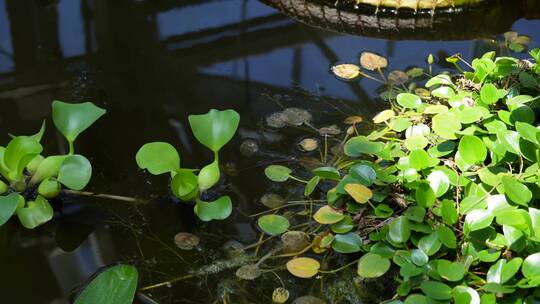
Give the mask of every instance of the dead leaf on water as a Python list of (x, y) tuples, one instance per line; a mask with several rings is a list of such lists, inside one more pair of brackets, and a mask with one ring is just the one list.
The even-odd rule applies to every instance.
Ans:
[(327, 127), (322, 127), (318, 130), (320, 135), (323, 136), (333, 136), (341, 134), (341, 130), (340, 129), (337, 125), (333, 124), (335, 125), (325, 126)]
[(297, 253), (301, 251), (310, 245), (310, 240), (308, 234), (302, 231), (288, 231), (281, 236), (282, 245), (282, 249), (284, 253)]
[(180, 232), (175, 235), (174, 240), (175, 243), (177, 247), (183, 250), (191, 250), (197, 246), (200, 242), (200, 238), (193, 234), (185, 232)]
[(362, 122), (363, 120), (364, 119), (360, 116), (348, 116), (344, 121), (344, 123), (354, 125)]
[(337, 76), (343, 79), (351, 80), (352, 79), (357, 78), (360, 74), (360, 67), (356, 65), (352, 64), (340, 64), (332, 67), (332, 72)]
[(387, 67), (388, 65), (388, 61), (386, 58), (371, 52), (363, 52), (360, 57), (360, 63), (362, 67), (368, 70), (373, 71), (379, 69), (383, 69)]
[(281, 287), (274, 289), (272, 296), (272, 302), (278, 304), (282, 304), (286, 302), (289, 298), (289, 291), (286, 289), (282, 287)]
[(306, 110), (298, 108), (286, 108), (282, 113), (286, 118), (285, 117), (285, 122), (290, 125), (295, 126), (300, 126), (305, 123), (309, 123), (312, 119), (312, 115)]
[(402, 85), (408, 82), (409, 81), (409, 77), (405, 72), (398, 70), (394, 70), (389, 73), (387, 78), (390, 82), (397, 85)]
[(258, 266), (256, 265), (245, 265), (241, 267), (236, 271), (236, 276), (241, 279), (244, 280), (253, 280), (259, 277), (262, 273)]
[(271, 209), (277, 208), (281, 206), (285, 203), (285, 199), (283, 198), (279, 195), (272, 193), (268, 193), (266, 194), (265, 194), (261, 197), (260, 202), (265, 206)]
[(299, 142), (299, 146), (301, 149), (302, 150), (306, 152), (310, 152), (316, 150), (319, 146), (319, 144), (317, 140), (312, 138), (305, 138)]

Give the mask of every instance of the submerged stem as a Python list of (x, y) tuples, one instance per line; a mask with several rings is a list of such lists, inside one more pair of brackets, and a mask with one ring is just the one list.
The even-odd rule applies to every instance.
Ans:
[(86, 196), (100, 198), (104, 198), (108, 199), (121, 201), (133, 203), (147, 203), (148, 201), (149, 200), (130, 197), (117, 195), (98, 193), (91, 192), (87, 191), (82, 191), (70, 190), (64, 189), (66, 190), (61, 191), (66, 194), (75, 195)]

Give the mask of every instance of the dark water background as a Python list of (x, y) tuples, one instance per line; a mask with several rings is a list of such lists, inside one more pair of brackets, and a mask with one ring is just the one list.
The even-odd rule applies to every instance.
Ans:
[[(431, 53), (440, 57), (460, 52), (467, 60), (494, 48), (492, 41), (501, 35), (500, 31), (472, 40), (448, 40), (442, 31), (437, 41), (401, 40), (397, 31), (384, 39), (342, 34), (302, 24), (256, 0), (184, 1), (118, 0), (0, 0), (0, 139), (6, 144), (9, 134), (32, 134), (46, 117), (49, 128), (44, 139), (45, 153), (50, 155), (66, 150), (66, 143), (55, 133), (50, 116), (50, 102), (56, 99), (73, 102), (92, 101), (109, 112), (76, 141), (76, 150), (92, 161), (95, 170), (89, 191), (156, 199), (149, 205), (140, 206), (104, 199), (62, 197), (63, 204), (57, 201), (57, 218), (36, 230), (25, 230), (14, 219), (0, 229), (0, 303), (68, 303), (73, 291), (99, 268), (121, 261), (138, 265), (142, 286), (181, 276), (191, 270), (225, 257), (221, 247), (228, 239), (251, 245), (259, 235), (251, 219), (243, 215), (263, 210), (257, 199), (272, 187), (262, 174), (266, 159), (241, 156), (238, 146), (246, 137), (262, 141), (260, 131), (265, 117), (283, 106), (295, 106), (312, 111), (317, 124), (340, 124), (347, 115), (369, 116), (386, 105), (377, 98), (377, 84), (364, 79), (357, 83), (339, 82), (328, 70), (336, 62), (357, 62), (359, 53), (365, 49), (389, 57), (391, 70), (425, 65), (425, 57)], [(236, 212), (226, 221), (204, 224), (195, 220), (190, 206), (174, 203), (168, 198), (167, 177), (150, 177), (136, 167), (134, 156), (139, 147), (149, 141), (169, 141), (179, 149), (184, 167), (201, 167), (211, 161), (211, 155), (194, 140), (187, 123), (187, 115), (207, 112), (211, 108), (233, 108), (242, 115), (240, 134), (221, 152), (221, 159), (238, 172), (227, 178), (228, 192), (233, 198)], [(274, 279), (266, 279), (262, 285), (230, 282), (235, 276), (227, 273), (184, 281), (153, 291), (152, 296), (160, 303), (211, 303), (228, 289), (246, 289), (244, 297), (253, 303), (269, 303), (272, 289), (281, 285)], [(492, 22), (512, 25), (511, 29), (533, 38), (532, 47), (540, 43), (540, 20), (500, 20), (495, 16)], [(294, 132), (285, 137), (261, 143), (270, 151), (283, 155), (299, 154), (296, 144), (303, 134)], [(203, 239), (199, 250), (187, 252), (174, 248), (173, 236), (181, 230), (196, 233)], [(294, 297), (310, 293), (310, 289), (281, 273)]]

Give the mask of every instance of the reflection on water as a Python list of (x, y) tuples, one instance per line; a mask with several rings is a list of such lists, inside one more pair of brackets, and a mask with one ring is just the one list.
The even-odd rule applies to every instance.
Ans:
[[(65, 150), (65, 143), (51, 131), (50, 103), (54, 98), (69, 101), (91, 101), (108, 109), (108, 114), (81, 137), (76, 147), (93, 162), (95, 172), (90, 191), (157, 199), (149, 206), (132, 206), (112, 201), (65, 197), (66, 204), (58, 210), (57, 220), (34, 231), (23, 230), (13, 223), (0, 228), (0, 266), (4, 275), (0, 277), (0, 290), (9, 303), (65, 303), (74, 289), (99, 268), (118, 261), (133, 262), (141, 271), (144, 285), (173, 278), (225, 256), (221, 247), (228, 238), (247, 244), (253, 243), (259, 234), (245, 215), (259, 210), (258, 198), (269, 189), (262, 175), (263, 159), (240, 157), (237, 148), (243, 138), (254, 138), (276, 147), (285, 155), (295, 150), (299, 133), (286, 138), (267, 136), (262, 139), (259, 124), (267, 114), (279, 110), (282, 105), (310, 109), (320, 124), (340, 123), (345, 115), (360, 114), (368, 116), (385, 105), (376, 99), (378, 84), (362, 80), (358, 83), (339, 82), (327, 71), (335, 62), (356, 62), (361, 50), (370, 50), (389, 57), (390, 69), (404, 69), (410, 66), (423, 65), (425, 56), (430, 53), (442, 56), (459, 52), (467, 59), (494, 47), (488, 40), (430, 41), (389, 40), (347, 35), (308, 26), (291, 19), (273, 8), (255, 0), (201, 1), (59, 0), (0, 0), (0, 135), (3, 143), (7, 140), (7, 133), (29, 134), (37, 130), (43, 117), (48, 117), (49, 131), (46, 136), (45, 152), (49, 154)], [(193, 139), (187, 127), (187, 114), (205, 112), (211, 107), (236, 109), (242, 116), (240, 135), (223, 151), (222, 158), (239, 170), (240, 175), (228, 177), (229, 191), (240, 211), (224, 222), (203, 224), (196, 221), (189, 206), (170, 203), (167, 192), (167, 180), (148, 176), (136, 168), (133, 155), (144, 142), (159, 140), (168, 141), (180, 148), (183, 165), (200, 167), (212, 159), (209, 152), (190, 145)], [(229, 286), (212, 278), (205, 278), (178, 283), (154, 295), (164, 303), (210, 303)], [(173, 248), (173, 236), (180, 231), (191, 231), (202, 237), (201, 251), (184, 253)], [(517, 31), (539, 40), (540, 21), (519, 20), (511, 27)], [(246, 298), (256, 302), (262, 298), (267, 300), (276, 282), (271, 281), (266, 290)], [(303, 289), (291, 290), (294, 296), (302, 295)]]

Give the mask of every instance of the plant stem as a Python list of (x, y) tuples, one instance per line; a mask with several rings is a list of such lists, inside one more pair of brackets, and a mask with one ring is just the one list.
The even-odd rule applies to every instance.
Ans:
[(103, 198), (120, 201), (132, 203), (147, 203), (148, 201), (149, 200), (131, 197), (123, 196), (108, 194), (97, 193), (86, 191), (82, 191), (70, 190), (64, 189), (66, 190), (62, 190), (63, 193), (71, 195), (89, 196), (90, 197)]

